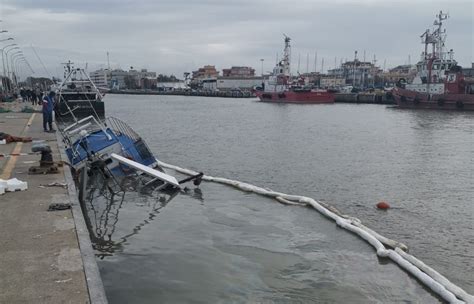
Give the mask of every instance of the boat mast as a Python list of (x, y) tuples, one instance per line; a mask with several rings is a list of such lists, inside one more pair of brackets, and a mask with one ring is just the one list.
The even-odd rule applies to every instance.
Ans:
[(291, 71), (290, 68), (291, 48), (290, 43), (291, 38), (283, 34), (285, 38), (284, 41), (285, 41), (285, 45), (282, 63), (283, 74), (287, 76), (290, 76)]

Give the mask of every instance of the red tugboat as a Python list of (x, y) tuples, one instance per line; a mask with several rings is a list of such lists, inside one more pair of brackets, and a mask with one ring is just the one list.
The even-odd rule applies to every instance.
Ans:
[(255, 93), (261, 102), (284, 103), (312, 104), (327, 103), (334, 103), (334, 93), (323, 90), (316, 90), (311, 88), (307, 88), (298, 84), (292, 84), (290, 72), (290, 58), (291, 50), (289, 37), (285, 36), (285, 46), (283, 59), (276, 65), (271, 76), (267, 79), (264, 82), (262, 91), (256, 91)]
[[(435, 28), (432, 33), (428, 28), (421, 36), (425, 49), (421, 56), (421, 60), (417, 64), (417, 74), (411, 84), (399, 84), (393, 91), (393, 95), (397, 103), (400, 108), (427, 109), (462, 110), (474, 110), (474, 88), (472, 79), (466, 79), (463, 74), (461, 69), (453, 58), (453, 50), (445, 51), (446, 30), (442, 30), (442, 21), (446, 20), (448, 16), (440, 11), (434, 23)], [(433, 50), (428, 54), (430, 44)]]

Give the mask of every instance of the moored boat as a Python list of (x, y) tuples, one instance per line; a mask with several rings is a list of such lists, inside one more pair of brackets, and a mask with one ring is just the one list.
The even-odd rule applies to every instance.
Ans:
[[(416, 76), (411, 84), (406, 84), (400, 83), (393, 90), (393, 96), (400, 108), (427, 109), (458, 110), (474, 110), (474, 80), (464, 76), (461, 68), (453, 58), (454, 53), (452, 49), (448, 51), (445, 50), (446, 31), (442, 27), (443, 22), (448, 16), (441, 11), (436, 17), (434, 24), (436, 27), (432, 32), (428, 29), (421, 35), (422, 43), (426, 46), (417, 65), (417, 72)], [(428, 52), (431, 44), (432, 51)]]
[(290, 55), (291, 53), (290, 38), (285, 35), (285, 46), (283, 59), (274, 67), (272, 75), (265, 79), (263, 85), (263, 89), (255, 91), (255, 95), (263, 102), (284, 103), (314, 104), (327, 103), (334, 103), (335, 96), (334, 93), (326, 90), (315, 89), (300, 84), (304, 83), (304, 79), (297, 83), (292, 82), (290, 70)]
[(65, 73), (63, 82), (59, 85), (55, 105), (55, 116), (57, 120), (72, 120), (75, 118), (84, 118), (93, 115), (99, 118), (105, 118), (105, 105), (103, 101), (103, 95), (85, 72), (84, 70), (73, 67), (73, 63), (69, 60), (65, 65)]

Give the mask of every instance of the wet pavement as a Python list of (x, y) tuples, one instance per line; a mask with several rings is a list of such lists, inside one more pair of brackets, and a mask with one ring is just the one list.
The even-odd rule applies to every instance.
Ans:
[[(87, 303), (89, 300), (82, 260), (75, 229), (75, 225), (71, 210), (48, 212), (48, 206), (53, 203), (69, 203), (68, 191), (62, 187), (39, 187), (53, 183), (65, 184), (65, 178), (61, 167), (59, 174), (43, 175), (28, 175), (28, 167), (39, 164), (40, 155), (25, 155), (16, 157), (0, 157), (0, 178), (6, 179), (15, 177), (28, 183), (28, 190), (20, 192), (8, 192), (0, 196), (0, 303)], [(17, 136), (27, 136), (37, 140), (46, 140), (53, 150), (53, 156), (56, 161), (60, 160), (55, 134), (43, 133), (41, 113), (12, 113), (0, 113), (0, 131)], [(31, 143), (0, 145), (0, 154), (21, 153), (31, 153)]]

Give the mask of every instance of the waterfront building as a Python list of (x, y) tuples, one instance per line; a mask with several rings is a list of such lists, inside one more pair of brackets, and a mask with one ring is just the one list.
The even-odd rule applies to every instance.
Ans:
[(328, 74), (327, 74), (329, 78), (341, 78), (345, 79), (345, 85), (350, 85), (356, 87), (360, 87), (364, 88), (376, 85), (376, 77), (382, 73), (381, 69), (375, 66), (375, 64), (371, 62), (361, 61), (356, 58), (351, 61), (347, 61), (337, 68), (328, 70)]
[(204, 67), (200, 68), (197, 70), (192, 72), (192, 77), (193, 81), (200, 81), (209, 78), (217, 78), (219, 75), (219, 73), (216, 69), (214, 65), (205, 65)]
[(245, 78), (239, 77), (218, 77), (216, 83), (216, 89), (220, 91), (239, 90), (249, 91), (253, 89), (262, 85), (263, 79), (262, 77), (243, 77)]
[(185, 82), (186, 81), (179, 81), (175, 82), (157, 82), (156, 86), (159, 91), (167, 91), (180, 90), (184, 90), (189, 88)]
[(323, 76), (321, 76), (319, 80), (319, 86), (322, 88), (328, 88), (341, 87), (346, 85), (346, 79), (341, 77), (332, 77), (325, 75)]
[(245, 66), (232, 66), (231, 68), (227, 69), (223, 69), (223, 77), (243, 78), (255, 77), (255, 69)]
[(140, 77), (139, 80), (139, 88), (142, 89), (148, 89), (146, 90), (156, 89), (157, 87), (157, 78), (155, 77), (150, 76), (148, 77)]
[(110, 75), (110, 70), (106, 69), (100, 69), (89, 73), (89, 76), (93, 83), (98, 87), (106, 88), (109, 87)]
[(381, 75), (383, 84), (387, 86), (392, 86), (399, 82), (400, 81), (411, 83), (416, 75), (416, 66), (414, 65), (400, 65), (396, 67), (388, 70), (389, 71), (383, 72)]
[(110, 88), (119, 90), (120, 89), (127, 88), (126, 81), (126, 80), (128, 76), (128, 72), (121, 69), (116, 69), (111, 71), (110, 72), (110, 77), (109, 86)]
[(464, 76), (467, 77), (473, 78), (474, 76), (474, 63), (472, 63), (470, 68), (464, 68), (462, 69), (463, 71)]

